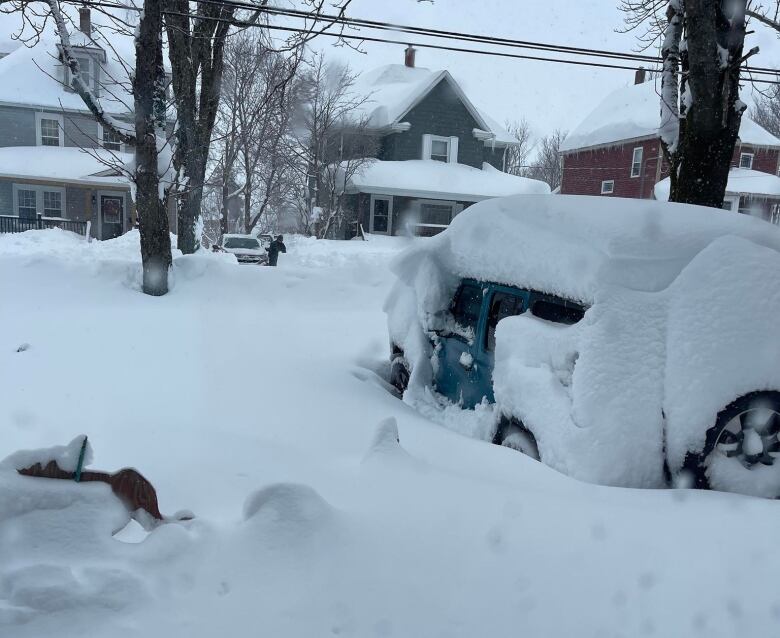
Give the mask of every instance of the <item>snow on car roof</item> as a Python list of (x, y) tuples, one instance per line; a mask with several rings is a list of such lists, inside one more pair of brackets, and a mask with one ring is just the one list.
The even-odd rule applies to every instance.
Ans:
[(120, 166), (128, 166), (134, 159), (133, 154), (106, 150), (99, 148), (86, 150), (76, 147), (30, 146), (26, 147), (0, 147), (0, 176), (57, 180), (69, 182), (128, 186), (129, 182), (124, 175), (105, 175), (106, 171), (117, 173)]
[(347, 192), (392, 194), (416, 197), (453, 198), (463, 201), (478, 201), (486, 198), (520, 194), (550, 194), (550, 188), (545, 182), (504, 173), (485, 163), (482, 170), (467, 165), (428, 160), (381, 161), (377, 160), (365, 164), (348, 179)]
[(517, 140), (499, 124), (471, 102), (452, 75), (446, 70), (434, 71), (421, 67), (409, 67), (398, 64), (389, 64), (368, 71), (359, 76), (351, 89), (356, 95), (367, 98), (356, 111), (355, 115), (364, 118), (371, 127), (381, 128), (400, 122), (401, 118), (435, 86), (443, 79), (448, 80), (480, 124), (484, 125), (486, 130), (495, 135), (495, 141), (501, 144), (516, 144)]
[[(762, 196), (774, 198), (780, 198), (780, 177), (772, 174), (749, 169), (731, 168), (729, 173), (726, 192), (732, 194)], [(671, 183), (668, 177), (658, 182), (654, 187), (654, 194), (657, 200), (668, 201), (670, 194)]]
[(449, 228), (397, 261), (394, 269), (401, 279), (413, 279), (423, 259), (432, 253), (455, 276), (527, 287), (590, 303), (601, 288), (612, 284), (635, 290), (655, 291), (667, 287), (691, 259), (720, 236), (737, 236), (780, 251), (780, 229), (760, 220), (722, 210), (647, 200), (562, 195), (558, 196), (521, 195), (487, 200), (474, 205), (455, 217)]
[[(566, 138), (560, 147), (563, 152), (603, 145), (615, 144), (628, 140), (649, 137), (657, 137), (660, 123), (660, 86), (653, 80), (647, 82), (622, 88), (610, 93)], [(739, 137), (743, 144), (761, 147), (780, 147), (780, 140), (775, 137), (753, 121), (745, 114), (742, 119)]]

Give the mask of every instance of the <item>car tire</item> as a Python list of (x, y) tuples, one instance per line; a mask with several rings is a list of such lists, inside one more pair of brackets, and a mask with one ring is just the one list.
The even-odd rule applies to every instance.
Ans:
[(390, 372), (390, 383), (398, 392), (402, 396), (408, 387), (410, 376), (410, 372), (408, 364), (402, 352), (395, 352), (391, 361)]
[(714, 426), (708, 430), (703, 449), (698, 452), (688, 452), (683, 467), (684, 483), (692, 487), (774, 498), (780, 497), (780, 413), (780, 391), (755, 391), (738, 398), (719, 412)]
[(502, 417), (492, 443), (516, 450), (538, 461), (542, 461), (535, 436), (522, 422), (515, 418)]

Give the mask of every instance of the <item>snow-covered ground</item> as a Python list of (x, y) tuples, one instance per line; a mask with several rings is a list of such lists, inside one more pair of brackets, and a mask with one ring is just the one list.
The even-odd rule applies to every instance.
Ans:
[(409, 240), (378, 237), (369, 242), (326, 242), (291, 237), (278, 269), (237, 265), (223, 255), (176, 257), (172, 293), (156, 299), (138, 293), (137, 235), (92, 244), (53, 229), (0, 237), (0, 459), (20, 449), (51, 447), (88, 433), (95, 455), (91, 467), (109, 471), (134, 466), (155, 484), (164, 515), (188, 508), (197, 516), (192, 522), (162, 525), (147, 536), (135, 522), (114, 538), (111, 531), (124, 524), (123, 512), (104, 485), (24, 478), (0, 468), (0, 636), (193, 636), (535, 636), (768, 636), (780, 633), (778, 502), (715, 493), (614, 489), (577, 482), (515, 452), (460, 435), (420, 415), (391, 395), (384, 381), (388, 341), (382, 305), (392, 280), (387, 265)]

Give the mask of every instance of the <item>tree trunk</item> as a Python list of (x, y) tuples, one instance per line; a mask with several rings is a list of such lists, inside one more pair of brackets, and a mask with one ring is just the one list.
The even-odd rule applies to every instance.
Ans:
[(143, 272), (143, 292), (158, 296), (168, 293), (168, 274), (172, 261), (168, 220), (164, 204), (160, 196), (160, 181), (158, 171), (157, 132), (164, 129), (164, 79), (162, 45), (162, 0), (145, 0), (136, 43), (136, 66), (133, 83), (136, 141), (136, 205), (139, 223)]
[[(730, 22), (721, 3), (710, 0), (685, 0), (684, 7), (686, 44), (682, 54), (683, 91), (680, 100), (679, 137), (676, 148), (668, 148), (673, 176), (670, 201), (721, 208), (725, 195), (732, 156), (738, 135), (744, 106), (739, 101), (739, 81), (745, 31), (745, 0), (727, 3), (727, 8), (733, 11)], [(724, 63), (718, 53), (719, 48), (728, 56)]]

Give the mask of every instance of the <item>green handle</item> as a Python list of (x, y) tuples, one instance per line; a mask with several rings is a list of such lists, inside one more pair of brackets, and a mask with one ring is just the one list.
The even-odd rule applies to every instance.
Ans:
[(74, 477), (75, 482), (80, 482), (82, 471), (85, 454), (87, 443), (88, 438), (85, 434), (81, 447), (78, 461), (77, 466)]

